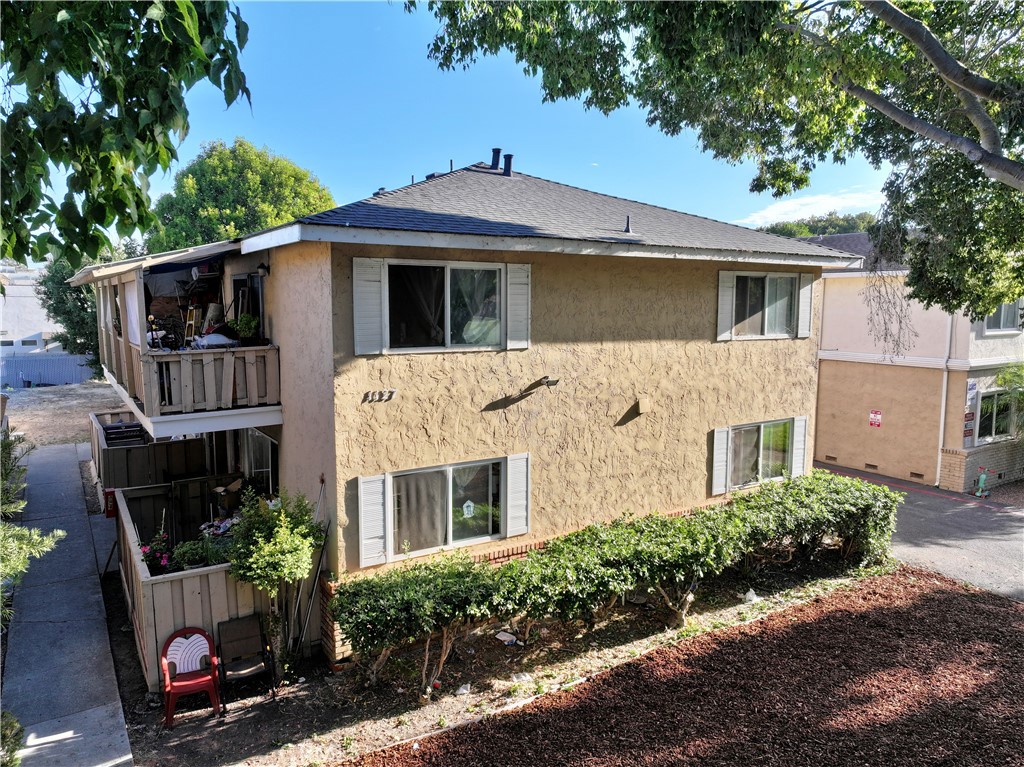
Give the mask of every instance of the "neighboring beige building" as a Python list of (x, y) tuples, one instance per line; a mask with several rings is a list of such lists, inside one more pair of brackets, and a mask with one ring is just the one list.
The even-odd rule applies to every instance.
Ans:
[[(501, 559), (593, 522), (633, 512), (686, 509), (764, 479), (809, 470), (813, 448), (822, 267), (852, 264), (850, 256), (826, 248), (550, 182), (500, 167), (497, 150), (491, 164), (478, 164), (235, 241), (86, 269), (74, 279), (99, 290), (102, 362), (137, 419), (154, 438), (206, 433), (212, 473), (264, 471), (265, 485), (317, 497), (320, 475), (326, 479), (324, 504), (333, 521), (327, 564), (334, 574), (381, 565), (446, 549), (466, 548), (475, 556)], [(245, 349), (149, 349), (142, 343), (144, 314), (176, 293), (208, 314), (242, 301), (259, 314), (266, 345)]]
[[(875, 472), (960, 492), (974, 492), (982, 466), (986, 470), (988, 487), (1024, 477), (1024, 445), (1013, 436), (1010, 400), (994, 385), (997, 372), (1008, 364), (1024, 362), (1024, 337), (1020, 329), (1020, 302), (1003, 305), (997, 313), (980, 323), (911, 301), (908, 314), (916, 337), (902, 354), (894, 356), (870, 332), (865, 292), (873, 278), (903, 284), (906, 271), (890, 270), (873, 277), (866, 269), (825, 270), (823, 273), (824, 307), (819, 356), (819, 387), (814, 458), (822, 463)], [(865, 255), (870, 245), (866, 234), (815, 238), (811, 241)]]

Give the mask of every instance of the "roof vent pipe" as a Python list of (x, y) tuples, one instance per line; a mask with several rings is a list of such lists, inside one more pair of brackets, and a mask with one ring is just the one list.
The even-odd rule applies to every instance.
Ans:
[(513, 154), (503, 154), (504, 159), (503, 176), (512, 176), (512, 164)]
[(628, 214), (626, 218), (626, 223), (625, 227), (623, 231), (625, 233), (632, 233), (630, 222), (630, 217)]
[(497, 147), (492, 149), (491, 169), (496, 171), (499, 167), (500, 161), (501, 149)]

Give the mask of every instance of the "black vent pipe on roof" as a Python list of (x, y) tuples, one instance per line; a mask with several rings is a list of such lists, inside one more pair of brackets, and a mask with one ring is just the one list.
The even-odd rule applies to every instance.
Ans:
[(501, 149), (497, 147), (492, 149), (491, 169), (496, 171), (499, 167), (500, 161)]
[(512, 176), (512, 164), (513, 154), (504, 154), (504, 159), (503, 176)]

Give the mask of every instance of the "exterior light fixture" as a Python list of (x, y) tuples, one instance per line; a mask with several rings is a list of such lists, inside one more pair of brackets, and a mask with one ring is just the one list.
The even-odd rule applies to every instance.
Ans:
[(262, 278), (269, 276), (270, 272), (270, 266), (265, 263), (266, 262), (261, 262), (257, 267), (257, 274)]

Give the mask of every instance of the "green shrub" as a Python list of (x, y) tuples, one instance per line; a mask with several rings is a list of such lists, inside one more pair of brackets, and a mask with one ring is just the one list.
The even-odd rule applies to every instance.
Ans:
[(313, 521), (313, 506), (302, 494), (291, 496), (283, 491), (277, 500), (270, 502), (257, 497), (250, 489), (243, 494), (239, 522), (233, 526), (229, 556), (231, 574), (240, 581), (250, 583), (275, 595), (282, 581), (297, 581), (310, 575), (314, 550), (323, 540), (323, 528)]
[(858, 554), (864, 564), (875, 562), (888, 553), (901, 494), (858, 480), (816, 470), (809, 475), (765, 484), (725, 505), (678, 517), (655, 515), (596, 524), (548, 542), (544, 548), (497, 568), (473, 563), (464, 555), (448, 555), (372, 574), (345, 579), (337, 585), (331, 611), (356, 653), (371, 662), (370, 676), (373, 681), (391, 652), (400, 646), (441, 633), (441, 652), (429, 676), (430, 640), (426, 643), (423, 681), (429, 685), (440, 674), (457, 630), (473, 620), (491, 616), (525, 618), (527, 639), (533, 621), (552, 618), (562, 621), (592, 621), (622, 593), (642, 588), (659, 595), (677, 625), (683, 625), (699, 582), (743, 561), (760, 561), (781, 551), (811, 557), (827, 539), (839, 538), (844, 555)]
[(347, 578), (337, 584), (331, 606), (333, 617), (357, 654), (368, 661), (370, 682), (374, 682), (393, 649), (441, 633), (441, 646), (436, 660), (431, 669), (429, 638), (425, 650), (423, 683), (427, 688), (437, 679), (451, 650), (457, 631), (469, 622), (492, 615), (496, 571), (490, 565), (474, 563), (462, 553), (401, 566), (376, 574)]
[(185, 541), (175, 546), (172, 552), (171, 558), (175, 565), (181, 568), (190, 567), (207, 564), (207, 546), (205, 540), (201, 539)]
[(8, 711), (3, 711), (0, 715), (0, 761), (0, 767), (18, 767), (21, 762), (18, 753), (22, 746), (25, 731), (16, 718)]

